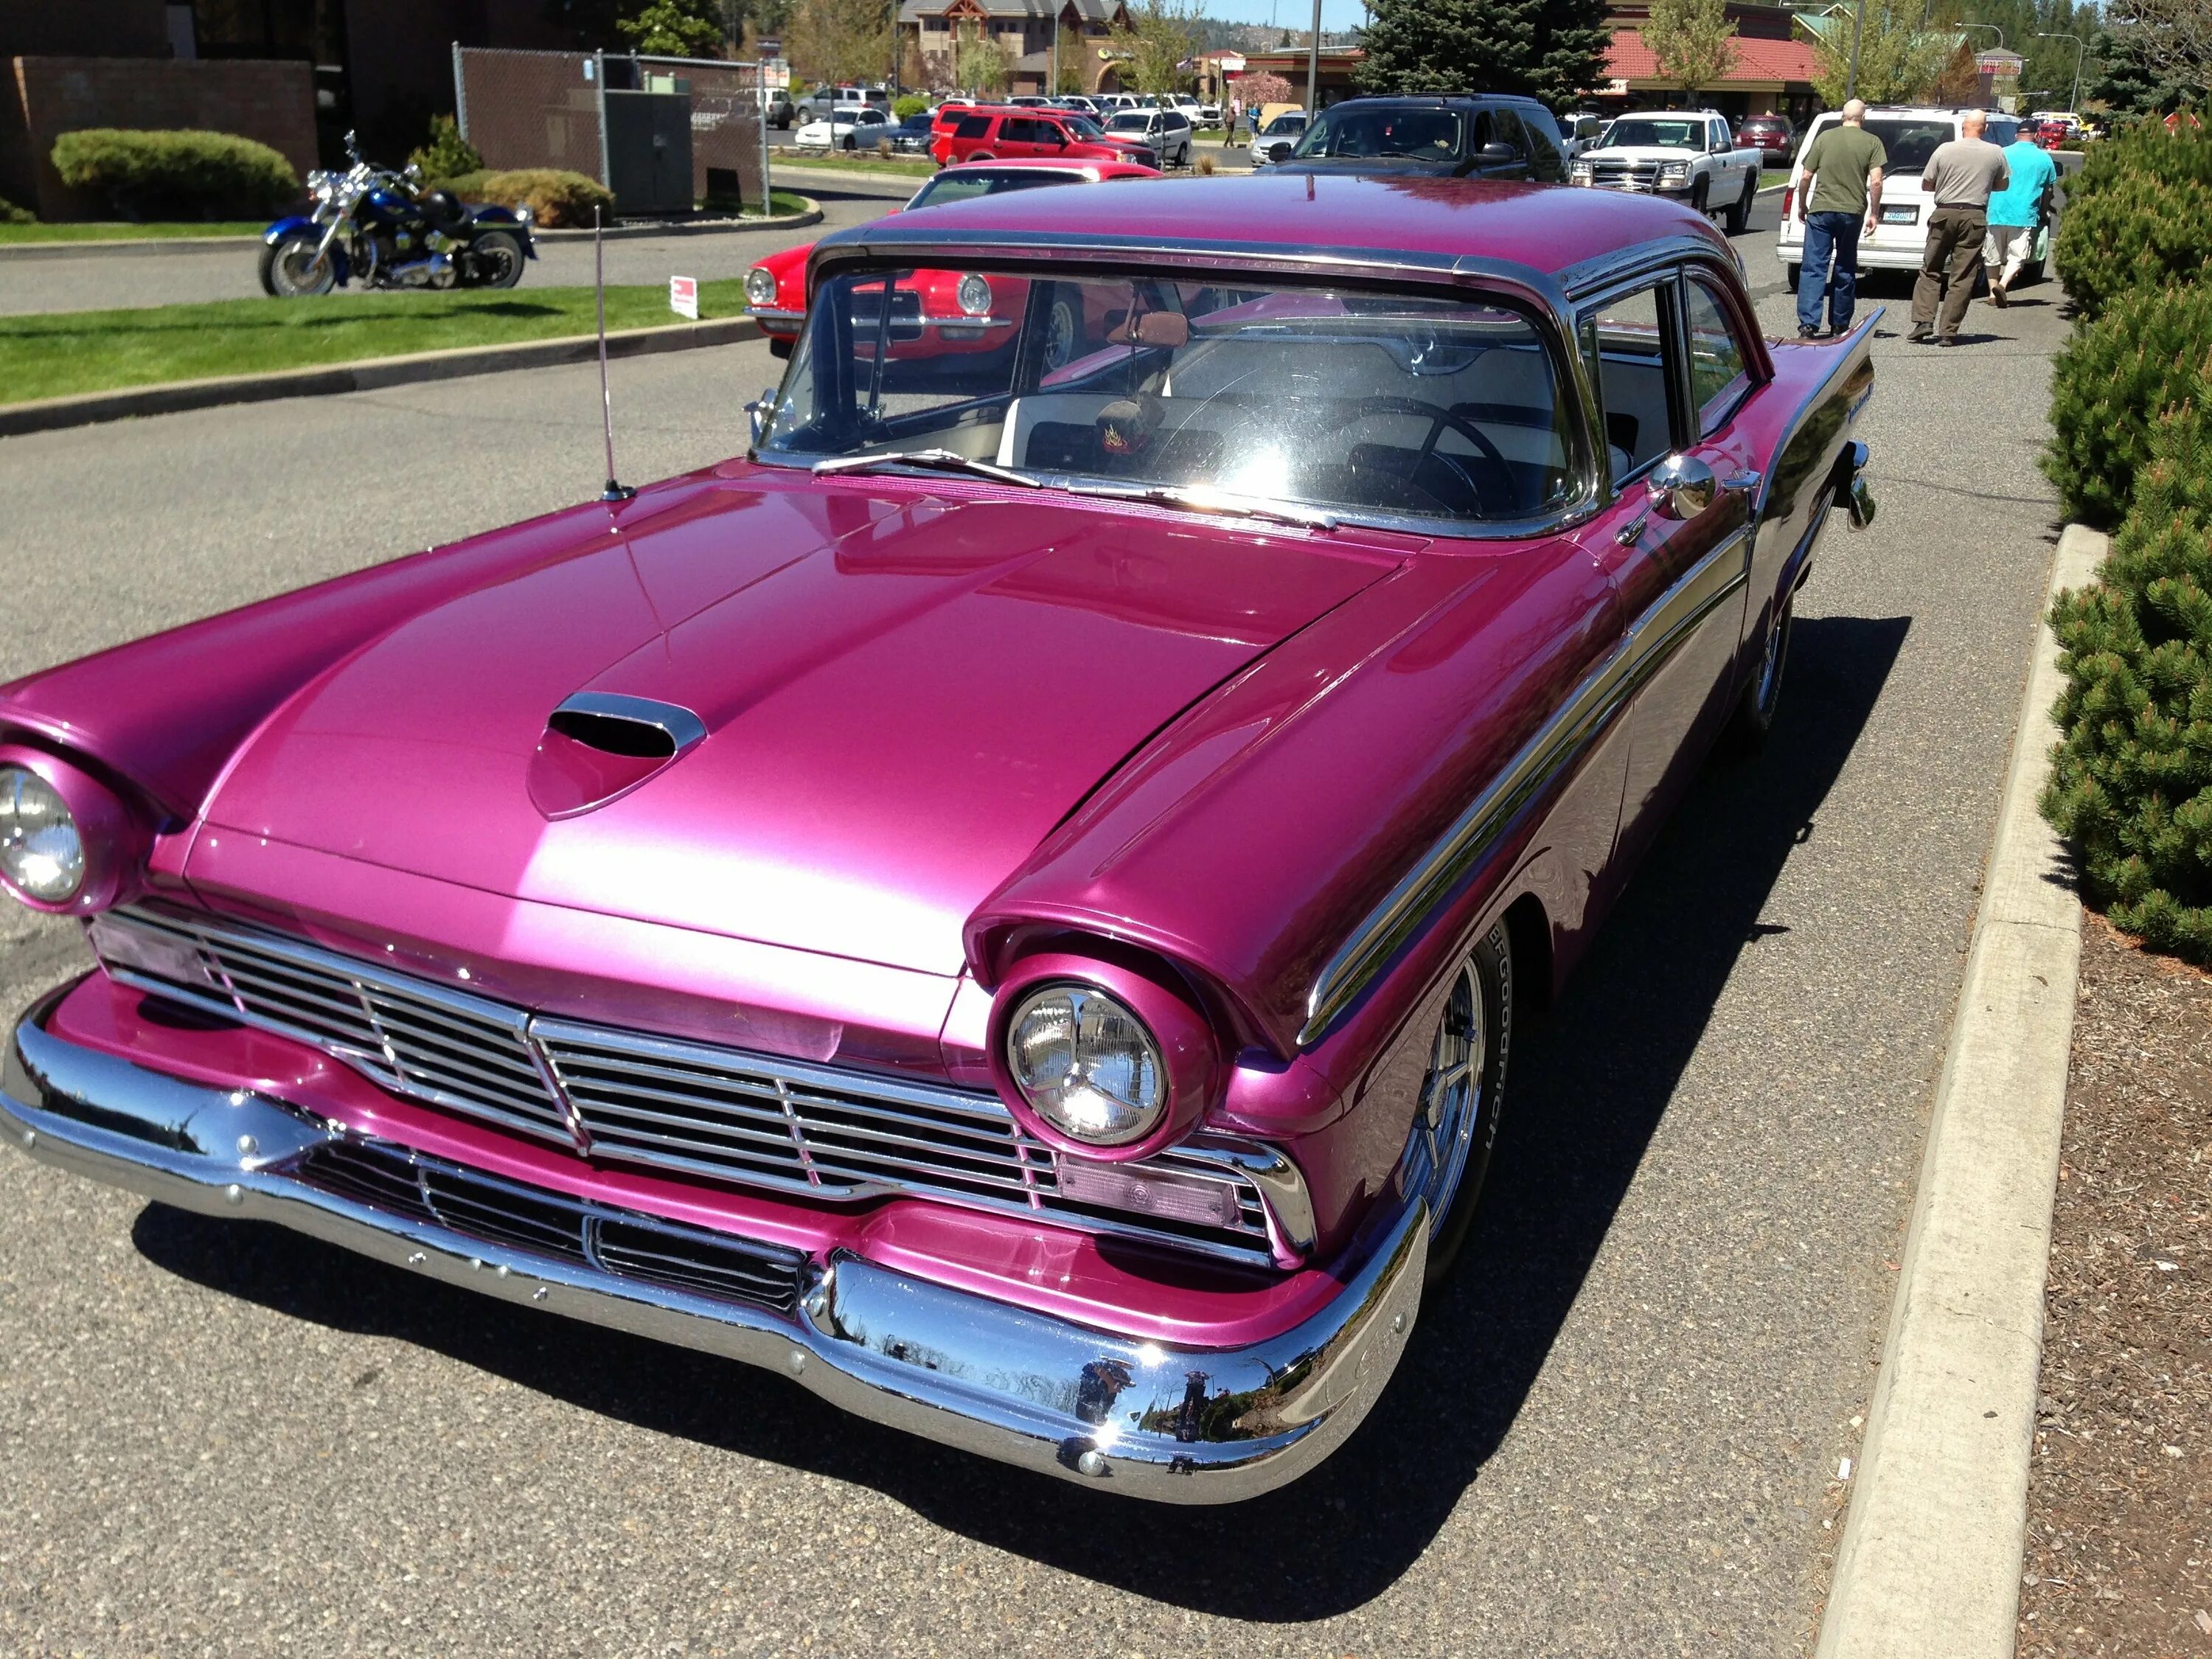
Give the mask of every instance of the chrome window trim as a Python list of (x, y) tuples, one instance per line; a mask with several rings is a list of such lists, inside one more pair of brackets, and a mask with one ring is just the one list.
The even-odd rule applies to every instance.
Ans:
[(572, 713), (642, 725), (661, 731), (675, 746), (674, 754), (678, 757), (708, 736), (704, 723), (696, 713), (682, 706), (631, 695), (585, 690), (572, 694), (556, 707), (555, 713)]
[(1729, 533), (1645, 610), (1554, 714), (1530, 737), (1431, 848), (1355, 927), (1322, 969), (1308, 994), (1305, 1021), (1297, 1038), (1302, 1049), (1316, 1045), (1409, 944), (1499, 840), (1514, 819), (1569, 767), (1709, 614), (1747, 582), (1752, 527), (1747, 524)]
[[(1301, 1262), (1316, 1241), (1314, 1210), (1301, 1173), (1285, 1153), (1267, 1143), (1206, 1131), (1140, 1162), (1140, 1166), (1243, 1183), (1258, 1200), (1262, 1231), (1223, 1228), (1219, 1237), (1194, 1237), (1066, 1206), (1036, 1183), (1038, 1171), (1055, 1169), (1051, 1152), (1024, 1133), (997, 1094), (824, 1066), (707, 1043), (535, 1015), (526, 1009), (444, 987), (228, 919), (152, 907), (124, 907), (95, 918), (88, 927), (104, 969), (116, 982), (314, 1048), (360, 1072), (386, 1091), (517, 1131), (575, 1154), (634, 1168), (704, 1176), (738, 1189), (759, 1189), (842, 1205), (915, 1197), (1087, 1232), (1125, 1237), (1247, 1266), (1293, 1267)], [(720, 1069), (779, 1090), (788, 1085), (965, 1116), (994, 1132), (1003, 1127), (1016, 1173), (1007, 1197), (995, 1198), (921, 1180), (845, 1180), (826, 1191), (803, 1155), (801, 1179), (743, 1170), (701, 1159), (640, 1155), (592, 1137), (551, 1051), (565, 1041), (608, 1052)], [(205, 991), (137, 971), (98, 949), (98, 928), (131, 928), (167, 938), (179, 931), (278, 957), (398, 999), (411, 999), (502, 1027), (538, 1074), (552, 1117), (538, 1122), (423, 1085), (405, 1074), (390, 1049), (376, 1054), (269, 1014), (211, 983)]]

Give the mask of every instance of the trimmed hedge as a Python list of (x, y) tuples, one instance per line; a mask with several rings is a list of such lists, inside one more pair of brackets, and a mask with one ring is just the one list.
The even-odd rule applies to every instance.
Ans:
[(612, 193), (586, 176), (573, 172), (551, 169), (525, 169), (508, 171), (466, 173), (435, 182), (465, 202), (494, 204), (514, 209), (529, 206), (534, 224), (543, 228), (590, 227), (595, 204), (607, 225), (613, 222), (615, 201)]
[(2057, 357), (2053, 380), (2052, 443), (2043, 462), (2070, 516), (2100, 526), (2110, 526), (2126, 511), (2140, 467), (2148, 457), (2151, 430), (2166, 408), (2188, 400), (2203, 405), (2212, 393), (2212, 283), (2201, 280), (2176, 288), (2140, 288), (2121, 291), (2098, 318), (2078, 329)]
[(929, 107), (929, 101), (927, 98), (915, 94), (906, 94), (896, 99), (890, 109), (894, 119), (902, 122), (914, 116), (926, 112)]
[(300, 193), (300, 179), (289, 161), (275, 149), (244, 137), (210, 131), (89, 129), (61, 135), (53, 146), (52, 161), (66, 185), (99, 195), (124, 219), (235, 219), (270, 216)]
[(2151, 458), (2139, 474), (2130, 513), (2093, 587), (2060, 594), (2051, 615), (2069, 685), (2054, 712), (2064, 734), (2041, 805), (2056, 829), (2078, 846), (2088, 896), (2108, 905), (2112, 921), (2154, 948), (2212, 964), (2212, 408), (2195, 402), (2170, 410), (2154, 431)]
[(16, 206), (3, 198), (0, 198), (0, 225), (15, 225), (33, 223), (37, 222), (33, 213)]
[(2069, 295), (2085, 313), (2094, 317), (2129, 289), (2199, 279), (2212, 264), (2212, 131), (2185, 127), (2170, 136), (2157, 121), (2146, 121), (2118, 137), (2092, 146), (2082, 167), (2065, 185), (2065, 201), (2055, 254), (2057, 271)]

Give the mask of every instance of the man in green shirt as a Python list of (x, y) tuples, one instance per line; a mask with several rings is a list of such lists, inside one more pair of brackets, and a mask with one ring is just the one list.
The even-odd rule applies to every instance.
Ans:
[(1849, 330), (1855, 303), (1856, 247), (1862, 231), (1871, 235), (1878, 216), (1886, 150), (1880, 139), (1865, 131), (1866, 104), (1854, 98), (1844, 104), (1839, 124), (1820, 133), (1803, 155), (1796, 201), (1805, 228), (1797, 304), (1800, 337), (1811, 338), (1820, 336), (1823, 295), (1826, 295), (1830, 331), (1838, 337)]

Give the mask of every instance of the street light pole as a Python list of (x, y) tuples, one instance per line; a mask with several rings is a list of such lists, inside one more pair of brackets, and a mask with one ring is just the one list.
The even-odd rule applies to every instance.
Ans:
[(1850, 50), (1847, 71), (1846, 101), (1856, 95), (1856, 79), (1859, 59), (1866, 0), (1858, 0), (1854, 13), (1854, 21)]
[(2038, 38), (2069, 40), (2076, 45), (2077, 54), (2071, 93), (2069, 102), (2069, 113), (2078, 113), (2079, 103), (2079, 85), (2084, 52), (2084, 43), (2077, 35), (2063, 32), (2050, 33), (2037, 31)]
[(1322, 0), (1314, 0), (1312, 17), (1312, 32), (1310, 41), (1309, 61), (1309, 95), (1307, 102), (1307, 113), (1310, 123), (1317, 114), (1319, 107), (1318, 64), (1322, 21)]

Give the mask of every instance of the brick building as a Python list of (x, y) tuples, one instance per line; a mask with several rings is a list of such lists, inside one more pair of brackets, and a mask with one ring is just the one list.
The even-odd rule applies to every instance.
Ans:
[(1060, 0), (1055, 15), (1054, 0), (903, 0), (898, 13), (902, 63), (918, 72), (922, 84), (938, 91), (958, 90), (955, 43), (961, 39), (989, 40), (1007, 59), (1007, 95), (1049, 92), (1056, 31), (1060, 50), (1078, 66), (1084, 91), (1119, 89), (1113, 60), (1104, 55), (1110, 30), (1127, 21), (1123, 0)]
[(0, 195), (52, 218), (76, 216), (87, 208), (62, 187), (47, 159), (55, 137), (87, 127), (190, 127), (231, 132), (271, 144), (301, 170), (337, 160), (339, 135), (355, 125), (371, 155), (395, 160), (424, 139), (429, 116), (453, 110), (453, 44), (548, 49), (609, 46), (614, 0), (0, 0)]

